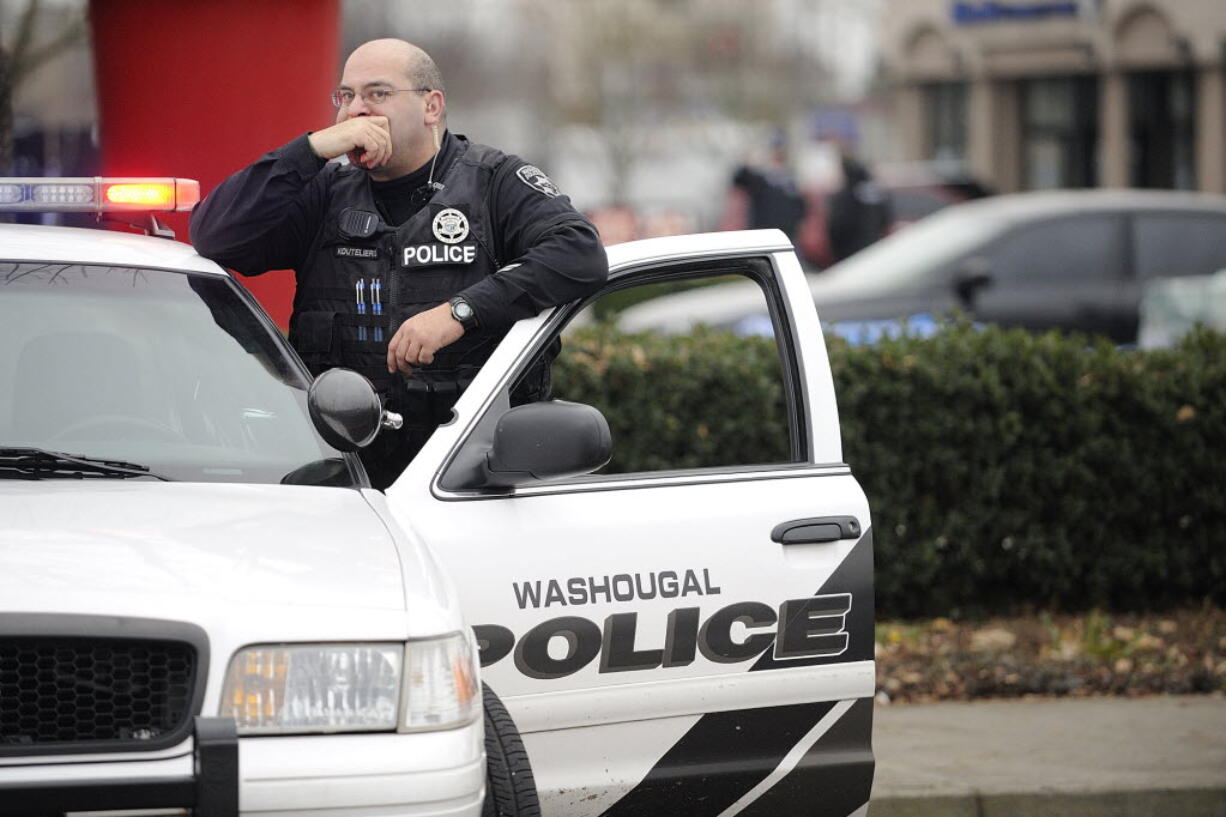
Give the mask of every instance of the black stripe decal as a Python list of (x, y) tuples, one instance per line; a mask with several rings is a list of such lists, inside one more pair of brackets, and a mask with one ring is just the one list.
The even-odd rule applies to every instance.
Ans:
[[(603, 813), (601, 817), (656, 817), (663, 814), (683, 814), (689, 817), (714, 817), (737, 801), (775, 770), (790, 750), (836, 705), (835, 701), (706, 713), (669, 749), (635, 787)], [(854, 599), (847, 623), (851, 638), (847, 652), (837, 657), (777, 663), (768, 649), (751, 667), (750, 672), (789, 666), (801, 666), (867, 660), (873, 657), (872, 530), (864, 534), (815, 595), (851, 591)], [(844, 817), (851, 812), (827, 811), (823, 802), (820, 813), (812, 810), (817, 801), (810, 799), (803, 812)], [(871, 728), (871, 700), (867, 699), (870, 709), (870, 724), (861, 737), (867, 747)], [(872, 769), (870, 752), (868, 772), (870, 786)], [(862, 802), (867, 801), (869, 788), (865, 787)], [(844, 715), (831, 731), (848, 719)]]
[(658, 817), (662, 815), (685, 815), (689, 817), (715, 817), (769, 775), (792, 748), (837, 702), (817, 703), (732, 711), (706, 714), (667, 752), (636, 787), (604, 813), (605, 817)]
[(851, 707), (805, 754), (795, 768), (739, 813), (738, 817), (775, 817), (782, 814), (819, 813), (814, 810), (815, 805), (820, 805), (820, 814), (835, 817), (846, 817), (869, 801), (874, 765), (870, 742), (872, 723), (872, 698), (862, 698), (854, 702)]

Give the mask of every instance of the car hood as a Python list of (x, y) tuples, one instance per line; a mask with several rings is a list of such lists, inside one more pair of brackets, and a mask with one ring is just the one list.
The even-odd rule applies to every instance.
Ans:
[(404, 610), (406, 594), (400, 556), (387, 526), (358, 490), (301, 486), (233, 485), (89, 480), (20, 482), (0, 481), (0, 605), (9, 610), (84, 608), (121, 614), (158, 605), (206, 604), (215, 609), (245, 605)]
[(845, 321), (879, 320), (893, 322), (910, 319), (920, 315), (933, 319), (957, 309), (959, 304), (953, 292), (929, 282), (892, 289), (874, 289), (843, 280), (828, 283), (819, 281), (811, 283), (810, 287), (819, 317), (827, 328), (831, 323)]
[(837, 266), (820, 273), (810, 273), (806, 276), (810, 291), (818, 310), (836, 308), (855, 312), (863, 306), (873, 309), (871, 305), (896, 302), (907, 303), (922, 303), (933, 298), (948, 299), (954, 295), (949, 283), (953, 276), (935, 273), (910, 280), (890, 282), (882, 282), (874, 269), (861, 267), (852, 271), (867, 270), (865, 275), (849, 275)]

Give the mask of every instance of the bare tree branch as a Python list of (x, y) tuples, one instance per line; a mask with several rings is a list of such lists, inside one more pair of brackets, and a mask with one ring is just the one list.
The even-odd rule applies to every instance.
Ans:
[(12, 165), (13, 153), (13, 132), (12, 87), (8, 53), (0, 43), (0, 173), (9, 173)]
[(39, 10), (40, 0), (28, 0), (25, 10), (21, 14), (16, 37), (11, 47), (11, 62), (14, 66), (22, 60), (33, 39), (34, 22)]
[(49, 42), (35, 49), (28, 46), (22, 59), (14, 61), (12, 85), (16, 87), (24, 78), (32, 73), (39, 67), (83, 40), (86, 32), (85, 20), (77, 19), (72, 21)]
[(0, 172), (8, 172), (14, 160), (13, 130), (14, 126), (13, 101), (22, 82), (44, 64), (82, 41), (86, 35), (86, 24), (83, 16), (72, 18), (44, 44), (35, 46), (35, 36), (41, 5), (40, 0), (28, 0), (24, 9), (20, 12), (13, 41), (7, 48), (0, 41)]

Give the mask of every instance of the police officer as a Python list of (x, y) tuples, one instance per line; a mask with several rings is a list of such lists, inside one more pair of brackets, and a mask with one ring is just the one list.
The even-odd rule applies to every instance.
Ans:
[(867, 167), (846, 153), (841, 158), (843, 186), (831, 196), (828, 204), (827, 233), (834, 261), (840, 261), (870, 245), (887, 234), (893, 218), (893, 209), (888, 193), (876, 183)]
[(798, 229), (806, 211), (806, 203), (788, 166), (785, 136), (780, 131), (772, 135), (767, 164), (757, 168), (747, 164), (737, 167), (731, 183), (748, 195), (748, 228), (753, 229), (778, 228), (795, 242)]
[[(389, 486), (435, 428), (513, 322), (545, 308), (595, 292), (608, 275), (607, 259), (594, 226), (577, 212), (543, 172), (519, 158), (447, 131), (444, 84), (434, 61), (422, 50), (402, 40), (382, 39), (363, 44), (350, 55), (333, 99), (338, 115), (334, 126), (295, 139), (222, 182), (194, 211), (189, 229), (198, 252), (243, 274), (254, 275), (273, 269), (294, 269), (297, 283), (288, 337), (314, 375), (336, 365), (358, 370), (373, 381), (390, 409), (404, 412), (407, 426), (400, 434), (384, 433), (362, 455), (375, 488)], [(543, 399), (548, 390), (548, 361), (532, 370), (516, 393), (519, 400)]]

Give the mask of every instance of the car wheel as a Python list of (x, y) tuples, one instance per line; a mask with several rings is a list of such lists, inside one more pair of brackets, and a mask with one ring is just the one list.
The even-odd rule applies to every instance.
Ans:
[(487, 771), (486, 792), (483, 807), (483, 817), (540, 817), (541, 812), (535, 783), (527, 753), (522, 743), (518, 729), (502, 702), (490, 688), (483, 684), (485, 746), (487, 757)]

